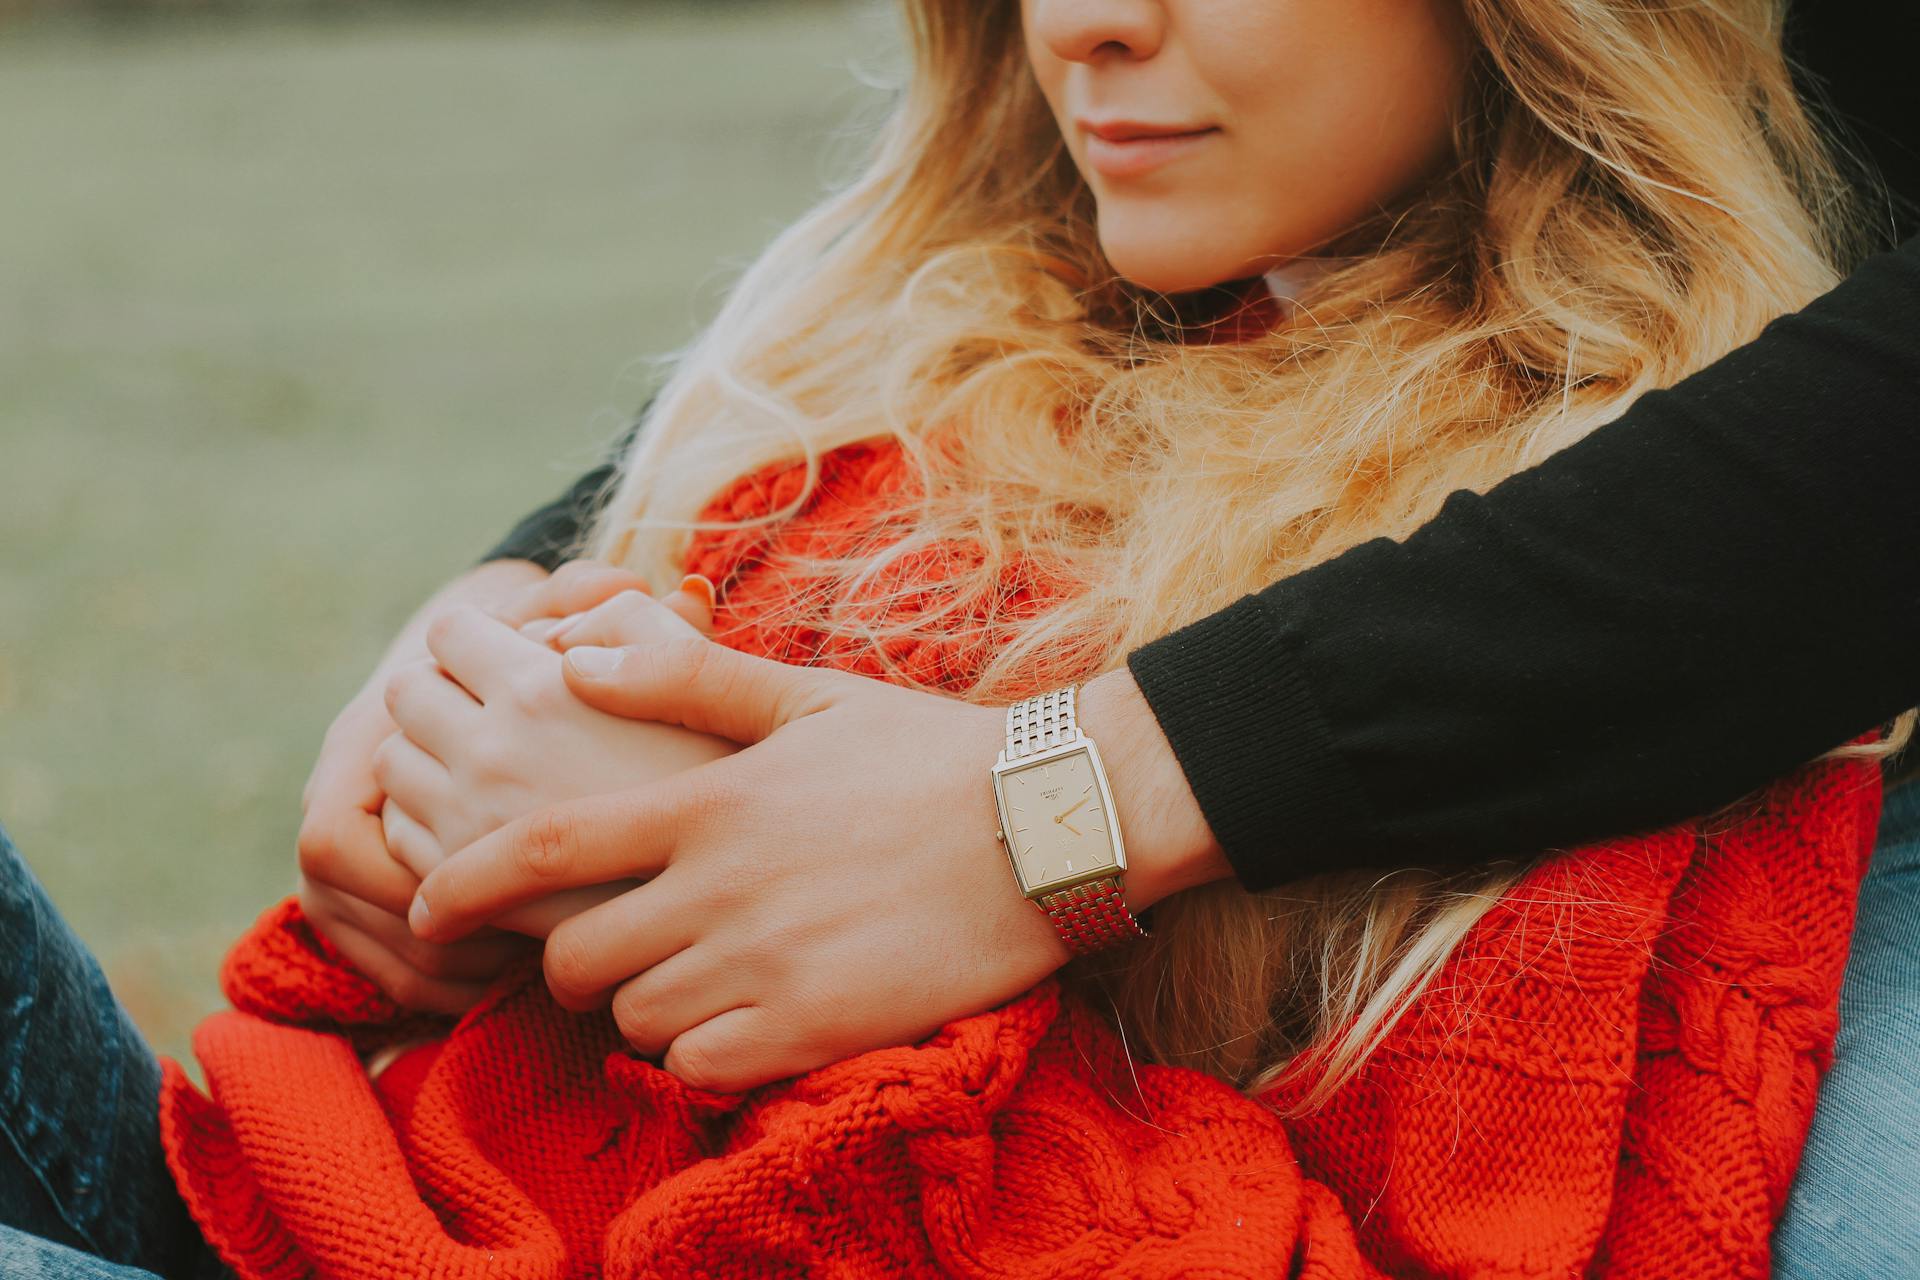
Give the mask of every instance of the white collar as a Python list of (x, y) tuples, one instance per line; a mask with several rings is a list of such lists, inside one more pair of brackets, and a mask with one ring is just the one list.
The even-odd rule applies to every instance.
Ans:
[(1270, 292), (1275, 299), (1290, 309), (1300, 294), (1335, 265), (1330, 259), (1309, 257), (1293, 258), (1262, 276)]

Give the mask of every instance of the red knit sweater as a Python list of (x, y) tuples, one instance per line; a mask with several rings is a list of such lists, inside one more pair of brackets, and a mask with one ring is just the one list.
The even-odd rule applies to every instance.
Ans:
[[(403, 1013), (310, 928), (291, 899), (270, 910), (232, 950), (222, 976), (234, 1009), (206, 1019), (193, 1039), (209, 1092), (167, 1061), (160, 1114), (170, 1165), (196, 1221), (243, 1277), (1094, 1277), (1463, 1276), (1761, 1277), (1828, 1056), (1855, 895), (1879, 811), (1878, 772), (1868, 764), (1827, 762), (1782, 780), (1737, 813), (1547, 859), (1486, 916), (1360, 1075), (1311, 1118), (1282, 1123), (1269, 1107), (1197, 1072), (1132, 1063), (1110, 1025), (1048, 983), (1007, 1005), (954, 1023), (918, 1046), (874, 1051), (740, 1097), (697, 1092), (626, 1049), (607, 1013), (569, 1014), (552, 1002), (533, 963), (507, 974), (455, 1024)], [(775, 528), (698, 535), (687, 563), (719, 584), (726, 642), (766, 655), (881, 673), (874, 654), (836, 648), (777, 620), (794, 587), (781, 549), (853, 536), (867, 507), (911, 478), (894, 446), (861, 444), (828, 455), (820, 488), (797, 518)], [(777, 465), (740, 479), (710, 505), (709, 514), (768, 512), (798, 492), (802, 469)], [(923, 678), (958, 671), (968, 652), (928, 643), (888, 656)], [(425, 1033), (433, 1037), (370, 1081), (362, 1055)], [(1045, 602), (1033, 575), (1010, 570), (1007, 593)]]

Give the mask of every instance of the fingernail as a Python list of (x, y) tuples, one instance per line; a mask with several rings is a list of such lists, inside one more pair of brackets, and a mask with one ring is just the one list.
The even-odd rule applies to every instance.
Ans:
[(409, 909), (408, 918), (409, 927), (416, 937), (426, 938), (430, 932), (432, 925), (430, 911), (423, 896), (416, 894)]
[(704, 598), (707, 610), (712, 613), (716, 605), (717, 595), (715, 585), (705, 576), (697, 573), (686, 575), (681, 582), (678, 589)]
[(583, 646), (569, 650), (564, 659), (579, 677), (589, 680), (601, 680), (612, 677), (626, 657), (626, 650), (592, 646)]

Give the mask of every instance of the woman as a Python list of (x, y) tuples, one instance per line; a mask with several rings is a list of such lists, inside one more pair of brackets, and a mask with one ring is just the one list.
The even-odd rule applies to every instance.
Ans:
[[(1721, 350), (1699, 346), (1707, 332), (1742, 337), (1831, 284), (1814, 225), (1773, 160), (1754, 172), (1745, 111), (1671, 102), (1672, 120), (1615, 101), (1637, 82), (1672, 79), (1657, 50), (1696, 40), (1706, 65), (1778, 48), (1772, 26), (1653, 34), (1612, 11), (1584, 14), (1576, 43), (1618, 44), (1621, 65), (1577, 93), (1553, 82), (1555, 40), (1539, 16), (1489, 12), (1471, 38), (1433, 13), (1394, 25), (1403, 43), (1318, 57), (1337, 87), (1293, 69), (1184, 49), (1178, 14), (1027, 6), (1029, 72), (1001, 91), (990, 139), (1032, 137), (1037, 207), (1067, 210), (1063, 225), (1036, 228), (1024, 207), (957, 161), (945, 182), (970, 184), (966, 199), (937, 183), (855, 186), (776, 243), (675, 372), (610, 502), (594, 552), (663, 582), (681, 568), (679, 530), (731, 475), (893, 431), (937, 506), (912, 513), (914, 536), (842, 565), (794, 563), (799, 580), (886, 574), (890, 558), (957, 543), (1003, 548), (1085, 588), (1033, 621), (992, 635), (983, 664), (943, 690), (990, 702), (1039, 680), (1093, 675), (1143, 641), (1366, 538), (1411, 533), (1451, 491), (1486, 485), (1610, 419), (1644, 390), (1672, 382)], [(1130, 109), (1157, 122), (1207, 123), (1206, 96), (1285, 79), (1301, 97), (1244, 90), (1247, 109), (1274, 113), (1192, 143), (1192, 161), (1128, 180), (1102, 175), (1081, 117), (1093, 111), (1066, 87), (1127, 51), (1124, 65), (1153, 70), (1220, 59), (1181, 100)], [(1140, 350), (1128, 284), (1188, 294), (1278, 259), (1298, 273), (1305, 249), (1318, 273), (1297, 323), (1258, 341)], [(820, 602), (781, 603), (817, 646), (878, 645), (879, 665), (921, 631), (986, 630), (1005, 616), (1009, 589), (993, 560), (958, 563), (925, 617), (836, 617)], [(1195, 1041), (1233, 1045), (1199, 1061), (1233, 1079), (1247, 1062), (1273, 1062), (1278, 1047), (1212, 1024), (1191, 1028)], [(1405, 131), (1366, 148), (1343, 129), (1372, 118), (1343, 95), (1427, 95), (1395, 117)], [(928, 155), (953, 115), (908, 98), (896, 155)], [(802, 323), (786, 307), (882, 330), (898, 360), (875, 364), (822, 320)], [(1183, 913), (1220, 912), (1219, 929), (1263, 907), (1222, 885), (1181, 899)], [(1215, 40), (1283, 40), (1300, 60), (1317, 56), (1300, 14), (1276, 9), (1273, 30)], [(1295, 174), (1289, 197), (1245, 213), (1244, 189), (1253, 173)], [(952, 39), (956, 57), (1005, 57), (988, 32), (947, 32), (929, 17), (928, 40)], [(1732, 208), (1773, 210), (1752, 226), (1761, 243), (1739, 249), (1717, 224)], [(943, 228), (969, 208), (989, 227), (950, 249)], [(1806, 259), (1754, 269), (1744, 258), (1797, 240)], [(863, 217), (932, 247), (842, 234)], [(825, 299), (799, 283), (824, 246), (828, 288)], [(1329, 126), (1311, 139), (1281, 126), (1306, 110)], [(1755, 105), (1792, 90), (1753, 71)], [(1812, 204), (1832, 210), (1844, 191), (1830, 173)], [(1087, 418), (1063, 445), (1056, 439), (1060, 412)], [(1605, 130), (1608, 112), (1654, 122)], [(1060, 48), (1045, 39), (1054, 19), (1067, 24)], [(1501, 136), (1525, 119), (1542, 137)], [(1219, 875), (1216, 867), (1179, 867), (1176, 877)], [(1339, 167), (1350, 185), (1309, 180)], [(1382, 350), (1400, 361), (1380, 385)], [(1477, 94), (1520, 104), (1512, 117)], [(1278, 403), (1247, 408), (1261, 387)], [(1651, 255), (1643, 217), (1659, 225)], [(1675, 270), (1695, 281), (1676, 297)], [(1715, 269), (1737, 282), (1705, 285)]]
[[(1831, 282), (1820, 229), (1802, 209), (1829, 191), (1763, 22), (1697, 15), (1530, 12), (1395, 5), (1373, 17), (1355, 51), (1353, 29), (1287, 16), (1286, 42), (1223, 16), (1146, 8), (1088, 15), (1034, 3), (1025, 12), (1032, 79), (1060, 124), (1088, 67), (1186, 69), (1130, 90), (1208, 87), (1186, 105), (1216, 112), (1182, 159), (1221, 141), (1261, 172), (1316, 176), (1315, 198), (1277, 209), (1207, 200), (1203, 182), (1163, 196), (1071, 182), (1066, 164), (998, 167), (999, 151), (942, 173), (929, 162), (956, 118), (1000, 139), (1035, 139), (1032, 89), (1018, 76), (971, 112), (931, 110), (1020, 47), (1009, 29), (937, 10), (920, 15), (931, 70), (888, 141), (916, 182), (860, 185), (773, 249), (675, 379), (613, 505), (604, 551), (657, 573), (659, 529), (671, 489), (697, 501), (738, 472), (783, 457), (783, 428), (810, 433), (808, 466), (887, 427), (930, 500), (899, 483), (908, 536), (820, 547), (866, 570), (850, 600), (894, 608), (837, 615), (807, 590), (778, 591), (752, 617), (783, 640), (814, 636), (844, 661), (848, 614), (873, 660), (895, 677), (935, 639), (946, 650), (922, 668), (983, 701), (1043, 677), (1089, 673), (1129, 644), (1361, 538), (1411, 528), (1448, 489), (1489, 480), (1576, 436), (1643, 389), (1673, 378)], [(1304, 943), (1290, 969), (1267, 973), (1269, 908), (1221, 893), (1185, 896), (1160, 922), (1160, 946), (1118, 978), (1122, 1017), (1158, 1058), (1190, 1061), (1253, 1089), (1284, 1075), (1301, 1049), (1325, 1051), (1301, 1102), (1333, 1096), (1512, 874), (1499, 871), (1454, 884), (1316, 885), (1317, 909), (1272, 931)], [(1300, 314), (1264, 336), (1192, 350), (1131, 335), (1128, 285), (1191, 294), (1264, 258), (1290, 260), (1315, 249), (1336, 265), (1302, 293)], [(1756, 146), (1746, 117), (1716, 97), (1674, 104), (1658, 48), (1749, 89), (1782, 154)], [(470, 618), (439, 635), (443, 661), (474, 694), (501, 638)], [(834, 361), (833, 315), (888, 322), (898, 364)], [(1410, 95), (1398, 136), (1342, 137), (1346, 93)], [(1228, 973), (1198, 1009), (1156, 1009), (1157, 974), (1198, 964)], [(1329, 129), (1290, 152), (1264, 124), (1312, 103)], [(786, 586), (844, 578), (848, 564), (781, 560)], [(779, 285), (844, 290), (855, 311), (803, 307)], [(1554, 55), (1573, 46), (1611, 66), (1586, 80)], [(740, 508), (790, 516), (751, 485), (726, 489)], [(1290, 82), (1261, 60), (1284, 48), (1304, 63)], [(840, 236), (871, 212), (891, 236)], [(677, 435), (699, 427), (716, 454), (709, 460)], [(1254, 935), (1241, 957), (1219, 941), (1237, 929)], [(733, 566), (740, 552), (710, 542), (702, 550)], [(1295, 83), (1310, 102), (1262, 95)], [(1032, 210), (1068, 210), (1065, 222), (1035, 222)], [(981, 220), (957, 243), (949, 219)], [(1102, 255), (1127, 279), (1102, 281)], [(1039, 512), (1002, 509), (1011, 493)]]

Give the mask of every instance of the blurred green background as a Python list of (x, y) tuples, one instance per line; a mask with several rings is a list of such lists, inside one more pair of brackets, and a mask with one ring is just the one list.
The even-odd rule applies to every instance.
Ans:
[(214, 977), (224, 948), (261, 909), (292, 889), (300, 790), (325, 729), (415, 604), (596, 459), (660, 376), (643, 358), (680, 346), (715, 312), (726, 285), (778, 229), (812, 203), (855, 153), (846, 126), (884, 105), (869, 73), (890, 70), (899, 39), (893, 5), (799, 3), (392, 9), (274, 5), (104, 22), (38, 15), (0, 24), (0, 819), (161, 1051), (184, 1057), (191, 1026), (221, 1002)]

